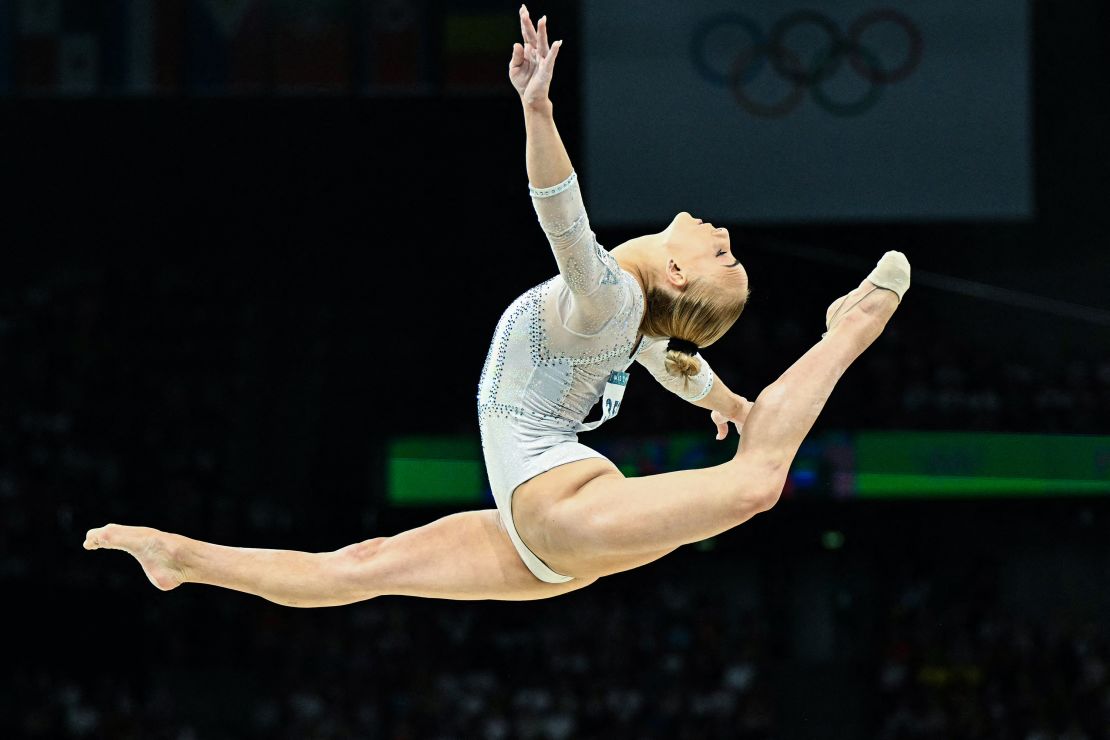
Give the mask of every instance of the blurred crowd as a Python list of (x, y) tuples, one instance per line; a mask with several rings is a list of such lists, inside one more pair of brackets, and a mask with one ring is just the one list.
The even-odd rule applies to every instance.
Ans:
[[(780, 671), (785, 625), (764, 608), (731, 597), (727, 586), (694, 577), (633, 580), (616, 589), (591, 588), (549, 601), (525, 603), (455, 603), (387, 598), (340, 609), (297, 611), (214, 591), (186, 596), (157, 596), (129, 579), (98, 597), (131, 599), (139, 613), (126, 629), (108, 627), (89, 643), (87, 660), (18, 662), (0, 699), (5, 736), (33, 738), (261, 738), (318, 739), (374, 738), (487, 739), (651, 738), (769, 740), (781, 736), (783, 714), (806, 711), (785, 701), (787, 676)], [(895, 585), (877, 625), (876, 653), (865, 665), (875, 683), (861, 690), (829, 684), (824, 691), (875, 709), (866, 736), (882, 740), (1099, 740), (1110, 737), (1110, 644), (1104, 623), (1008, 613), (993, 596), (967, 596), (967, 582), (936, 576)], [(132, 653), (114, 653), (112, 643), (132, 643)], [(980, 578), (974, 584), (989, 593), (991, 584)]]
[(863, 411), (872, 427), (895, 425), (906, 428), (983, 431), (1094, 434), (1110, 432), (1110, 352), (1089, 347), (1077, 348), (1071, 355), (1057, 356), (1026, 345), (999, 352), (983, 345), (970, 333), (952, 333), (948, 327), (937, 327), (909, 320), (898, 323), (897, 328), (863, 360), (866, 386), (876, 394), (875, 408)]
[(979, 582), (976, 589), (960, 589), (967, 582), (935, 576), (908, 580), (894, 590), (886, 618), (877, 687), (882, 703), (878, 740), (946, 740), (953, 737), (974, 740), (1097, 740), (1110, 736), (1110, 636), (1103, 621), (1094, 616), (1057, 613), (1038, 619), (1006, 609), (988, 596), (990, 584)]
[(17, 672), (15, 690), (6, 692), (11, 729), (24, 738), (176, 738), (248, 737), (269, 738), (426, 738), (547, 739), (631, 737), (770, 739), (776, 735), (775, 705), (768, 673), (767, 628), (756, 614), (742, 609), (725, 595), (665, 582), (656, 589), (618, 594), (587, 590), (552, 601), (526, 604), (434, 602), (389, 598), (341, 609), (313, 613), (239, 602), (223, 591), (217, 610), (239, 615), (230, 628), (208, 632), (195, 623), (198, 615), (170, 597), (146, 602), (140, 628), (128, 638), (146, 644), (140, 666), (114, 655), (95, 661), (89, 670), (29, 666)]
[[(953, 331), (950, 325), (931, 322), (908, 311), (898, 313), (882, 336), (843, 377), (818, 423), (827, 428), (950, 430), (1005, 432), (1110, 434), (1110, 352), (1105, 344), (1075, 345), (1063, 356), (1028, 343), (1007, 346), (1001, 351), (972, 332)], [(780, 374), (815, 341), (812, 321), (803, 322), (786, 315), (769, 320), (745, 314), (733, 329), (735, 353), (712, 348), (706, 352), (714, 368), (745, 394), (753, 394)], [(659, 424), (665, 412), (656, 410)]]

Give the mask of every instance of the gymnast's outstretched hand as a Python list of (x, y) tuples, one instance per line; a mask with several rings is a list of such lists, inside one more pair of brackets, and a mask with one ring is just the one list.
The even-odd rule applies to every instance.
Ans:
[(734, 400), (737, 404), (735, 410), (727, 415), (720, 411), (714, 409), (711, 413), (711, 419), (717, 428), (716, 440), (724, 440), (728, 435), (728, 426), (730, 422), (736, 427), (737, 433), (741, 435), (743, 424), (754, 404), (743, 397), (735, 395)]
[(526, 6), (521, 5), (519, 12), (523, 43), (514, 44), (509, 70), (510, 80), (526, 106), (535, 107), (542, 107), (550, 104), (548, 96), (554, 63), (562, 43), (561, 39), (553, 44), (548, 43), (547, 16), (539, 18), (538, 27), (533, 25)]

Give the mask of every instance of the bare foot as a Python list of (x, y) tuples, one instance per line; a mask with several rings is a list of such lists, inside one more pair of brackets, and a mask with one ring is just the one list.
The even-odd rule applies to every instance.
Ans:
[(103, 527), (88, 530), (84, 544), (86, 550), (105, 549), (115, 549), (127, 552), (137, 559), (151, 583), (160, 590), (167, 591), (177, 587), (186, 581), (184, 570), (177, 556), (178, 549), (177, 536), (149, 528), (109, 524)]
[(869, 323), (877, 323), (879, 331), (887, 323), (897, 308), (910, 283), (910, 264), (900, 252), (891, 251), (884, 254), (874, 270), (860, 284), (856, 289), (832, 302), (826, 313), (826, 327), (830, 331), (842, 321), (853, 314), (862, 314), (870, 319)]

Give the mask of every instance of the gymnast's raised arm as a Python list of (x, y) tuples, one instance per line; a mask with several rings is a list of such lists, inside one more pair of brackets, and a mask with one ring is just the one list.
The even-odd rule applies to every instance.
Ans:
[(526, 162), (530, 185), (534, 188), (543, 190), (561, 184), (573, 174), (571, 162), (554, 123), (552, 102), (548, 96), (554, 64), (563, 41), (548, 44), (546, 15), (539, 20), (538, 28), (533, 26), (526, 7), (522, 5), (519, 14), (524, 44), (515, 43), (509, 71), (511, 81), (520, 96), (524, 112), (527, 135)]
[(552, 107), (548, 94), (553, 66), (562, 42), (548, 43), (546, 17), (541, 18), (537, 28), (533, 26), (526, 7), (520, 6), (520, 20), (524, 44), (515, 44), (509, 70), (511, 81), (521, 97), (527, 135), (526, 161), (530, 192), (539, 222), (548, 239), (560, 272), (574, 300), (573, 330), (592, 335), (624, 304), (627, 288), (618, 277), (620, 269), (615, 260), (598, 245), (587, 216), (577, 178), (553, 120)]

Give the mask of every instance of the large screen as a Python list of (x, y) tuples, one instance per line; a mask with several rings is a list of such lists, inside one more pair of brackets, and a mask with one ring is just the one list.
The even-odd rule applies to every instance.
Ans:
[(1025, 0), (916, 0), (877, 4), (860, 0), (833, 0), (816, 4), (706, 0), (607, 0), (583, 3), (585, 187), (592, 220), (599, 224), (665, 224), (680, 210), (714, 221), (761, 222), (861, 220), (1007, 220), (1031, 217), (1029, 12)]

